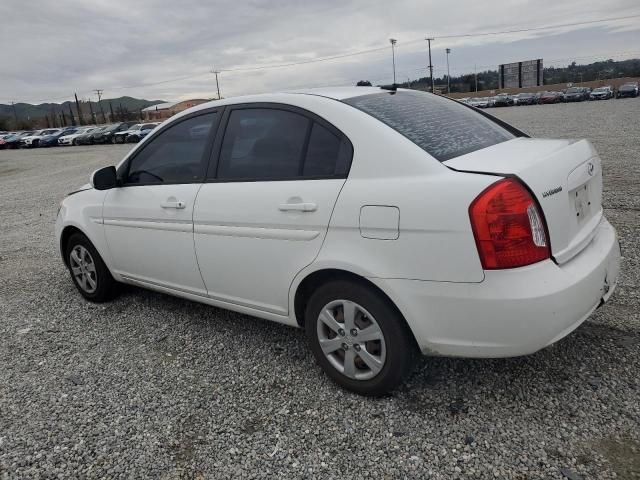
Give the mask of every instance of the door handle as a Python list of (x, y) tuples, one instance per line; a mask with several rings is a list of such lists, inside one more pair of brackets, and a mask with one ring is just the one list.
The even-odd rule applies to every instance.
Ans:
[(186, 206), (185, 202), (181, 201), (165, 201), (160, 204), (161, 207), (167, 209), (171, 208), (174, 209), (184, 209)]
[(313, 203), (288, 203), (284, 204), (279, 204), (279, 211), (293, 211), (308, 212), (312, 212), (317, 210), (317, 204)]

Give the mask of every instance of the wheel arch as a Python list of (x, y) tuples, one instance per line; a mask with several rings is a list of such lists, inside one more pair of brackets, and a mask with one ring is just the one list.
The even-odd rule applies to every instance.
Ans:
[(327, 282), (339, 280), (347, 280), (367, 286), (384, 298), (394, 310), (398, 313), (409, 333), (416, 346), (418, 345), (417, 341), (410, 326), (401, 310), (387, 293), (379, 286), (375, 284), (364, 276), (342, 268), (330, 267), (326, 267), (307, 273), (295, 286), (295, 291), (293, 295), (293, 316), (298, 326), (304, 327), (304, 313), (309, 299), (314, 290)]
[(79, 233), (89, 238), (81, 229), (73, 225), (68, 225), (63, 228), (60, 237), (60, 243), (59, 245), (60, 253), (66, 266), (68, 266), (68, 260), (65, 253), (67, 244), (71, 236), (76, 233)]

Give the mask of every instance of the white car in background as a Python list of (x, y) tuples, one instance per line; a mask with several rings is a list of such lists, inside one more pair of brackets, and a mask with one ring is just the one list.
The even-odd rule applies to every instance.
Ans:
[(89, 133), (98, 127), (85, 127), (87, 128), (82, 128), (78, 130), (74, 133), (69, 135), (64, 135), (58, 139), (58, 144), (61, 146), (65, 146), (78, 145), (75, 141), (77, 137), (84, 134)]
[(20, 146), (25, 148), (38, 147), (40, 141), (42, 137), (55, 134), (61, 131), (61, 129), (56, 128), (52, 129), (46, 129), (40, 130), (31, 135), (22, 137), (20, 140)]
[(56, 222), (56, 238), (64, 261), (79, 292), (89, 301), (102, 302), (112, 297), (117, 282), (128, 283), (305, 329), (316, 362), (341, 386), (361, 394), (380, 395), (396, 387), (412, 368), (414, 354), (472, 357), (504, 357), (531, 354), (567, 336), (611, 296), (618, 278), (620, 253), (616, 232), (602, 213), (602, 162), (589, 141), (533, 139), (500, 120), (444, 97), (410, 90), (355, 87), (231, 98), (202, 104), (172, 117), (135, 148), (118, 165), (96, 170), (87, 186), (63, 199)]

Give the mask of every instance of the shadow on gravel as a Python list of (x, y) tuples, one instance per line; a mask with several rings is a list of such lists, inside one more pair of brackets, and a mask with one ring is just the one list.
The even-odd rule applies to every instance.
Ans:
[[(534, 354), (522, 357), (499, 359), (464, 359), (429, 357), (420, 358), (414, 372), (403, 387), (391, 395), (408, 410), (421, 414), (445, 410), (455, 416), (474, 408), (473, 402), (503, 403), (506, 408), (519, 409), (521, 402), (530, 402), (538, 396), (560, 397), (567, 392), (579, 389), (594, 392), (605, 385), (607, 380), (599, 371), (601, 365), (616, 366), (618, 350), (640, 348), (640, 338), (635, 334), (589, 320), (565, 339)], [(274, 355), (286, 361), (291, 367), (303, 363), (305, 369), (313, 367), (313, 359), (307, 347), (303, 332), (283, 325), (170, 296), (133, 287), (126, 287), (121, 298), (109, 307), (113, 313), (126, 312), (132, 303), (166, 313), (157, 337), (157, 353), (165, 360), (175, 359), (177, 352), (171, 346), (172, 317), (176, 316), (193, 337), (213, 348), (221, 341), (219, 335), (241, 335), (248, 346), (260, 344)], [(579, 406), (568, 401), (559, 403), (558, 408), (573, 417)], [(321, 388), (339, 388), (328, 381)]]

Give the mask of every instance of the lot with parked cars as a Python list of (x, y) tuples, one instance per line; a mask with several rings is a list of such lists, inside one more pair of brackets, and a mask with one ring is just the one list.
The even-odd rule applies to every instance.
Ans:
[(127, 145), (0, 151), (0, 197), (6, 207), (0, 237), (0, 338), (0, 478), (50, 477), (257, 478), (510, 478), (632, 478), (640, 473), (640, 379), (640, 300), (639, 296), (640, 167), (637, 161), (640, 112), (634, 98), (614, 102), (561, 104), (521, 109), (495, 109), (492, 113), (537, 137), (591, 138), (603, 159), (605, 213), (620, 234), (623, 254), (622, 277), (613, 298), (572, 335), (545, 350), (526, 357), (500, 360), (423, 359), (405, 387), (384, 399), (366, 399), (341, 390), (315, 369), (302, 332), (237, 314), (130, 287), (113, 303), (102, 305), (87, 304), (75, 290), (64, 269), (51, 231), (61, 197), (85, 183), (91, 170), (117, 162), (129, 150)]
[(604, 86), (593, 89), (586, 87), (582, 87), (576, 86), (567, 88), (562, 91), (551, 91), (525, 92), (517, 94), (510, 94), (502, 93), (495, 96), (479, 97), (469, 97), (458, 99), (462, 102), (478, 108), (482, 108), (550, 104), (602, 100), (607, 100), (615, 98), (635, 98), (639, 96), (639, 87), (637, 82), (629, 82), (620, 86), (617, 91), (612, 86)]
[(160, 122), (140, 122), (130, 121), (104, 125), (76, 126), (13, 132), (7, 132), (0, 134), (0, 149), (30, 148), (85, 145), (123, 143), (137, 143), (155, 128)]

